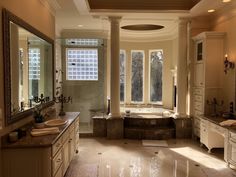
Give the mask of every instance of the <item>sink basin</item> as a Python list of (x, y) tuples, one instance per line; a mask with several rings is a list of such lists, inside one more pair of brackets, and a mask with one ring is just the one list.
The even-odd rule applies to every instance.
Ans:
[(67, 120), (63, 120), (58, 118), (59, 119), (55, 119), (49, 120), (43, 123), (45, 124), (45, 125), (50, 127), (59, 126), (65, 125), (67, 122)]

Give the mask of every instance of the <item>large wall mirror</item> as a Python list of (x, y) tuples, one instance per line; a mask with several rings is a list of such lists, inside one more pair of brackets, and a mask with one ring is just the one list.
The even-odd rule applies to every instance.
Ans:
[(5, 104), (6, 124), (10, 124), (31, 114), (34, 107), (42, 103), (43, 107), (53, 105), (53, 86), (54, 80), (53, 76), (54, 56), (54, 49), (53, 40), (49, 38), (7, 10), (3, 8), (3, 41), (4, 53), (5, 95)]

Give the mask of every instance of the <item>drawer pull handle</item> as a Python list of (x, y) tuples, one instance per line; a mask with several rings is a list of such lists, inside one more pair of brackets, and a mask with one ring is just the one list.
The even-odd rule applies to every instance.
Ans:
[(61, 161), (60, 157), (58, 160), (57, 158), (57, 162), (60, 162)]

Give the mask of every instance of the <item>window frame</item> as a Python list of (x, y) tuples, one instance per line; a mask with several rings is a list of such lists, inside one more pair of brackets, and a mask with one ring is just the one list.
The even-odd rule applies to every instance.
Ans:
[[(131, 63), (130, 68), (131, 66), (130, 71), (130, 82), (131, 84), (130, 89), (131, 87), (130, 92), (130, 100), (131, 104), (144, 104), (144, 97), (145, 99), (144, 95), (145, 91), (144, 93), (145, 85), (145, 50), (136, 50), (132, 49), (130, 52)], [(132, 54), (134, 52), (139, 52), (143, 53), (143, 88), (142, 101), (132, 101), (132, 59), (133, 61)]]
[(127, 75), (126, 77), (127, 73), (127, 54), (125, 49), (120, 49), (120, 55), (122, 51), (123, 53), (124, 51), (124, 101), (120, 101), (120, 104), (122, 104), (126, 103), (126, 86), (127, 80), (126, 82)]
[[(162, 70), (162, 101), (155, 101), (157, 102), (151, 101), (151, 63), (150, 61), (151, 57), (151, 53), (157, 51), (162, 51), (163, 57), (163, 64), (164, 62), (164, 53), (163, 51), (165, 50), (161, 49), (151, 49), (147, 51), (149, 51), (148, 67), (148, 82), (149, 80), (148, 89), (148, 101), (149, 103), (154, 105), (158, 105), (162, 106), (163, 104), (163, 67)], [(164, 64), (163, 65), (164, 67)]]
[[(65, 73), (66, 71), (65, 77), (65, 81), (68, 82), (95, 82), (99, 81), (99, 71), (98, 73), (99, 67), (99, 51), (98, 47), (93, 46), (89, 47), (91, 46), (86, 47), (88, 46), (85, 47), (73, 46), (66, 46), (65, 49)], [(74, 49), (82, 50), (84, 49), (97, 50), (97, 80), (71, 80), (68, 79), (68, 65), (67, 50), (72, 50)]]

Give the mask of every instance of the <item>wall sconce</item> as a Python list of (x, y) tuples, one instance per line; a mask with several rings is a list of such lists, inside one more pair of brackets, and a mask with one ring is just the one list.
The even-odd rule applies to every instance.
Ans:
[(230, 69), (234, 69), (235, 65), (234, 62), (230, 62), (227, 58), (228, 56), (226, 53), (225, 57), (224, 66), (224, 71), (226, 75), (228, 73), (226, 72)]

